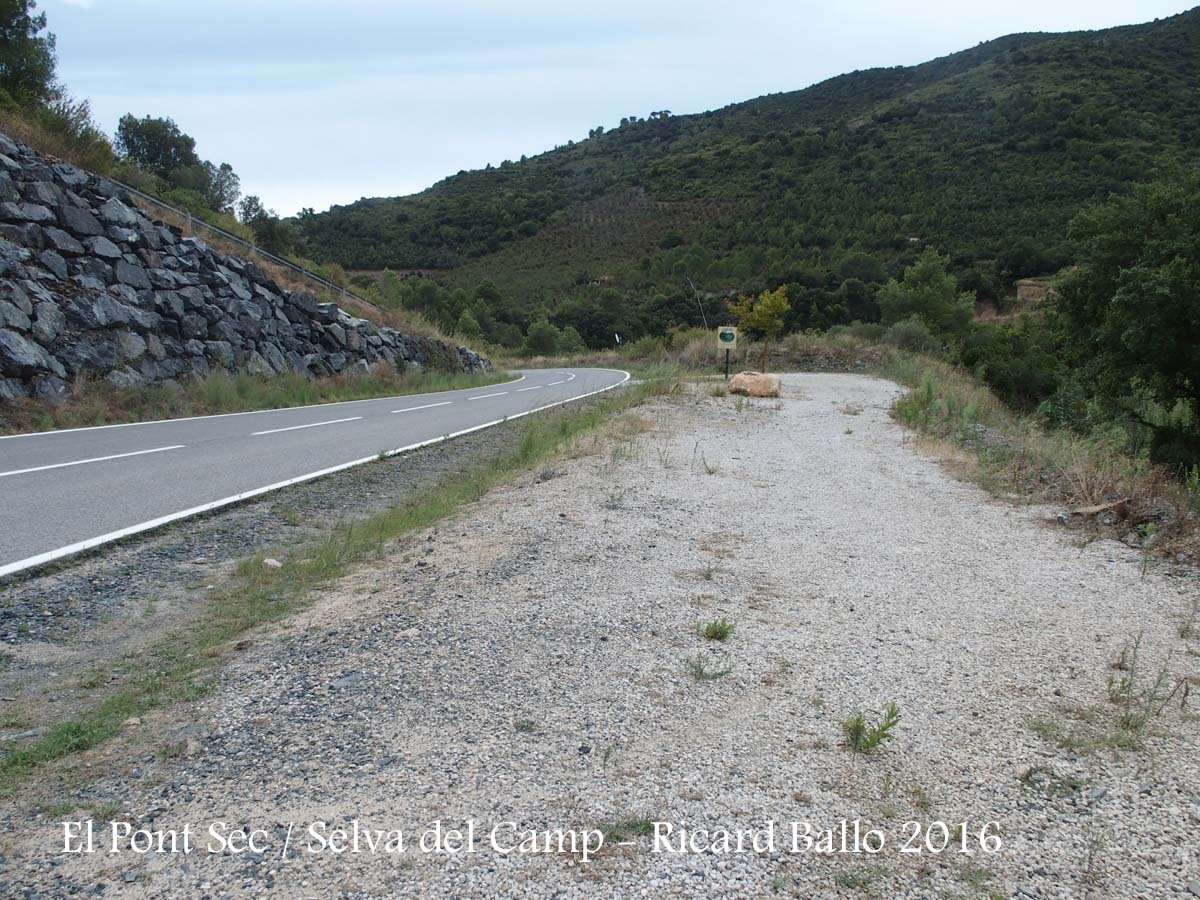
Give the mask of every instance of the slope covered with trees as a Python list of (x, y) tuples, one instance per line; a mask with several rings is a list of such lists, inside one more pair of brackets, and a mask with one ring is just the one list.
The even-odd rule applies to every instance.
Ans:
[(1200, 162), (1200, 9), (1170, 19), (1096, 32), (1011, 35), (923, 65), (854, 72), (796, 92), (773, 95), (694, 116), (655, 112), (530, 159), (456, 175), (412, 197), (365, 200), (320, 214), (306, 212), (298, 221), (309, 255), (357, 269), (423, 270), (447, 289), (439, 301), (449, 328), (468, 311), (491, 339), (506, 339), (546, 316), (560, 328), (571, 325), (590, 343), (610, 339), (615, 326), (634, 337), (700, 321), (696, 293), (718, 311), (724, 295), (787, 284), (792, 301), (789, 329), (878, 318), (877, 289), (931, 245), (948, 255), (960, 284), (983, 300), (1002, 301), (1016, 278), (1055, 272), (1072, 260), (1066, 226), (1081, 208), (1145, 181), (1169, 176)]

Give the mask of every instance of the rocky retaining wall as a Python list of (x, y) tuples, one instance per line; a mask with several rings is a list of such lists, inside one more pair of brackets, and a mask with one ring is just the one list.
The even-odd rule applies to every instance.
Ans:
[(466, 348), (399, 332), (353, 316), (307, 292), (284, 290), (255, 264), (215, 252), (199, 238), (183, 238), (179, 229), (148, 219), (117, 184), (64, 163), (50, 160), (0, 134), (0, 402), (35, 397), (53, 401), (68, 397), (76, 377), (104, 378), (118, 386), (133, 386), (207, 374), (215, 368), (270, 374), (295, 371), (319, 375), (362, 370), (381, 362), (401, 368), (411, 365), (472, 371), (490, 368), (489, 360)]

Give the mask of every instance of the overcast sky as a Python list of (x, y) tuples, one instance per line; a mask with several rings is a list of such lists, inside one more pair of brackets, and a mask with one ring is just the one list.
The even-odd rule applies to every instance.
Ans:
[(111, 134), (122, 114), (169, 116), (196, 139), (201, 157), (234, 165), (246, 193), (256, 193), (283, 215), (369, 197), (415, 193), (451, 173), (542, 152), (630, 114), (699, 112), (768, 93), (795, 90), (848, 70), (922, 62), (1007, 33), (1101, 28), (1174, 15), (1192, 4), (1167, 0), (1010, 0), (1002, 3), (860, 0), (689, 0), (683, 3), (648, 0), (515, 0), (487, 3), (476, 0), (336, 0), (40, 0), (58, 42), (60, 76), (77, 96), (90, 98), (96, 119)]

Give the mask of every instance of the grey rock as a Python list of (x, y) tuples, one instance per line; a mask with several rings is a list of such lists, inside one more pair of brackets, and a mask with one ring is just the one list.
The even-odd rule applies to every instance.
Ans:
[(44, 301), (37, 304), (32, 330), (34, 336), (41, 344), (50, 345), (61, 334), (65, 325), (65, 317), (57, 303)]
[(14, 203), (19, 201), (20, 195), (10, 175), (6, 172), (0, 171), (0, 202), (9, 203)]
[(138, 266), (132, 265), (121, 258), (114, 265), (114, 275), (118, 282), (138, 289), (149, 290), (152, 286), (149, 277), (144, 269)]
[(115, 260), (123, 257), (122, 251), (106, 237), (102, 236), (97, 236), (86, 239), (84, 243), (87, 252), (95, 256), (110, 260)]
[(53, 226), (48, 226), (42, 229), (46, 244), (52, 249), (61, 254), (66, 254), (74, 256), (79, 256), (85, 253), (85, 246), (66, 232)]
[(0, 378), (0, 402), (16, 402), (28, 398), (29, 393), (21, 380), (14, 378)]
[(23, 192), (24, 199), (30, 203), (44, 207), (50, 210), (65, 205), (66, 199), (61, 189), (51, 183), (41, 182), (31, 182), (25, 185)]
[(108, 224), (123, 227), (132, 227), (138, 224), (137, 216), (119, 199), (114, 196), (98, 208), (101, 219)]
[(60, 403), (70, 399), (72, 392), (69, 383), (59, 376), (46, 376), (37, 379), (34, 383), (32, 395), (43, 402), (54, 404)]
[(86, 186), (89, 180), (88, 174), (68, 163), (56, 163), (50, 167), (57, 182), (67, 188), (74, 189)]
[(49, 372), (60, 376), (65, 375), (62, 365), (39, 344), (9, 329), (0, 329), (0, 364), (5, 372), (15, 372), (28, 375)]
[(52, 250), (46, 250), (41, 252), (37, 258), (39, 263), (54, 275), (59, 281), (68, 279), (68, 268), (65, 259), (59, 254)]
[(127, 362), (135, 362), (141, 359), (147, 351), (147, 341), (137, 334), (129, 331), (119, 331), (114, 334), (117, 342), (119, 360)]
[(32, 323), (30, 317), (13, 303), (5, 300), (0, 300), (0, 327), (24, 332), (28, 332), (31, 328)]
[(114, 369), (106, 375), (106, 380), (118, 388), (133, 388), (142, 386), (145, 382), (142, 376), (133, 370), (128, 368)]
[(116, 366), (118, 358), (117, 342), (111, 335), (101, 332), (94, 332), (82, 336), (58, 349), (58, 357), (69, 371), (93, 374), (107, 372)]
[(78, 236), (83, 237), (102, 236), (106, 230), (96, 217), (86, 210), (70, 206), (65, 206), (58, 209), (58, 217), (63, 228)]
[(231, 370), (235, 367), (235, 357), (233, 347), (229, 342), (217, 340), (205, 342), (206, 355), (215, 363), (226, 369)]
[(181, 318), (181, 334), (186, 339), (205, 339), (208, 335), (208, 322), (204, 317), (194, 313), (190, 313)]

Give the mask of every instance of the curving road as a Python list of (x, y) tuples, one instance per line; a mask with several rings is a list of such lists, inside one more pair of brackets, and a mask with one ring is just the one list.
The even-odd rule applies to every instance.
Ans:
[(382, 453), (403, 452), (617, 387), (630, 377), (625, 371), (594, 369), (518, 371), (519, 380), (482, 388), (251, 412), (0, 437), (0, 576), (9, 575), (111, 541), (282, 487), (370, 461)]

